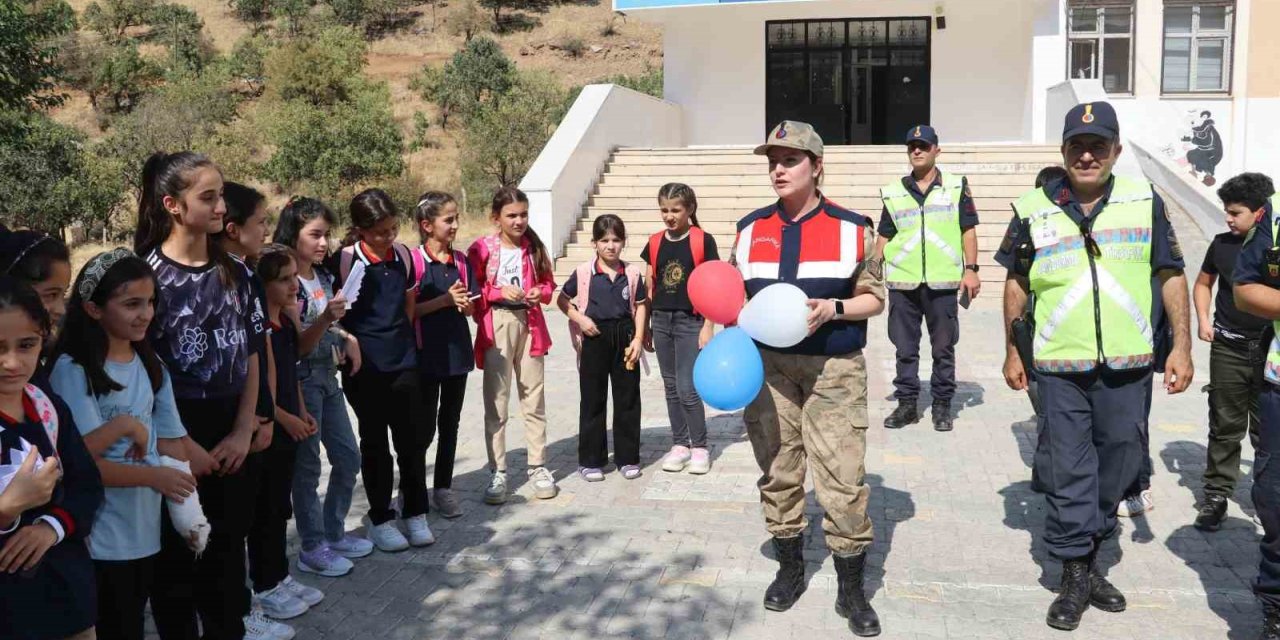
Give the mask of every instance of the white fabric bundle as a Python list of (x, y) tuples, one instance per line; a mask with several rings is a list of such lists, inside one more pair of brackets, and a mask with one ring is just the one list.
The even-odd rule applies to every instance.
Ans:
[[(211, 530), (211, 526), (201, 507), (197, 490), (180, 503), (168, 498), (165, 499), (170, 519), (175, 529), (188, 544), (189, 548), (199, 557), (205, 549)], [(163, 466), (179, 470), (191, 474), (189, 463), (162, 455), (159, 460)]]
[[(13, 449), (9, 451), (9, 461), (0, 461), (6, 464), (0, 464), (0, 494), (6, 489), (18, 472), (27, 455), (36, 447), (24, 439), (19, 438), (21, 449)], [(43, 458), (37, 453), (33, 471), (38, 471), (44, 467)]]

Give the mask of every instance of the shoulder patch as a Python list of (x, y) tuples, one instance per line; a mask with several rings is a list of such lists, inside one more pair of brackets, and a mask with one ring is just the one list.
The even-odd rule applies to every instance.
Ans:
[(877, 280), (883, 280), (883, 263), (881, 259), (874, 257), (865, 260), (866, 269), (867, 273), (873, 278)]

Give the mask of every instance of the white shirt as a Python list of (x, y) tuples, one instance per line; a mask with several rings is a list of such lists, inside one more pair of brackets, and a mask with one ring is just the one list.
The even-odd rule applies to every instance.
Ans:
[(526, 290), (523, 280), (524, 249), (520, 248), (513, 248), (501, 247), (497, 281), (498, 286), (514, 286), (524, 291)]

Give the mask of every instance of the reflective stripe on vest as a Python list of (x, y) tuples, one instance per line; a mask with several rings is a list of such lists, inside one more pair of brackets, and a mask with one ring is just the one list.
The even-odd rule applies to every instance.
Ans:
[(1153, 351), (1151, 266), (1152, 198), (1151, 187), (1143, 182), (1116, 177), (1110, 198), (1092, 222), (1091, 235), (1101, 255), (1091, 256), (1080, 228), (1065, 211), (1038, 189), (1021, 197), (1014, 205), (1015, 213), (1029, 224), (1036, 255), (1030, 275), (1030, 287), (1037, 301), (1035, 311), (1037, 333), (1034, 340), (1034, 365), (1037, 370), (1053, 373), (1093, 371), (1100, 361), (1115, 370), (1136, 369), (1151, 365)]
[(925, 282), (932, 290), (958, 289), (963, 274), (962, 231), (959, 226), (960, 202), (963, 192), (963, 180), (961, 176), (943, 173), (940, 188), (930, 189), (922, 206), (898, 179), (881, 188), (881, 196), (886, 210), (893, 220), (897, 232), (886, 244), (884, 251), (886, 285), (892, 289), (913, 289)]
[[(1280, 320), (1275, 320), (1273, 324), (1274, 336), (1270, 344), (1265, 367), (1265, 379), (1272, 384), (1280, 385)], [(1280, 194), (1273, 194), (1270, 199), (1273, 248), (1280, 245), (1280, 241), (1277, 240), (1277, 234), (1280, 230)]]

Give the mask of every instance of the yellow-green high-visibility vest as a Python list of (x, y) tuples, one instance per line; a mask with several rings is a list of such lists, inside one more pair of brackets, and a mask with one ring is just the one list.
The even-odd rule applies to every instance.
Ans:
[[(1280, 319), (1272, 322), (1275, 335), (1270, 344), (1265, 367), (1265, 379), (1273, 384), (1280, 385)], [(1270, 222), (1272, 226), (1272, 236), (1273, 248), (1280, 245), (1277, 235), (1280, 230), (1280, 194), (1273, 194), (1270, 200), (1271, 205)]]
[(1030, 288), (1036, 297), (1033, 359), (1036, 370), (1048, 373), (1089, 372), (1102, 363), (1114, 370), (1138, 369), (1151, 365), (1153, 355), (1151, 241), (1153, 221), (1153, 196), (1150, 184), (1117, 176), (1105, 206), (1091, 215), (1091, 235), (1100, 253), (1096, 256), (1089, 252), (1081, 227), (1039, 188), (1014, 202), (1015, 215), (1029, 224), (1035, 255), (1029, 278)]
[(963, 273), (963, 249), (959, 207), (963, 191), (963, 177), (943, 172), (941, 187), (929, 190), (923, 205), (918, 204), (915, 198), (898, 179), (881, 188), (882, 201), (896, 228), (896, 233), (884, 247), (884, 271), (887, 288), (905, 290), (915, 289), (923, 283), (936, 290), (955, 289), (959, 287)]

